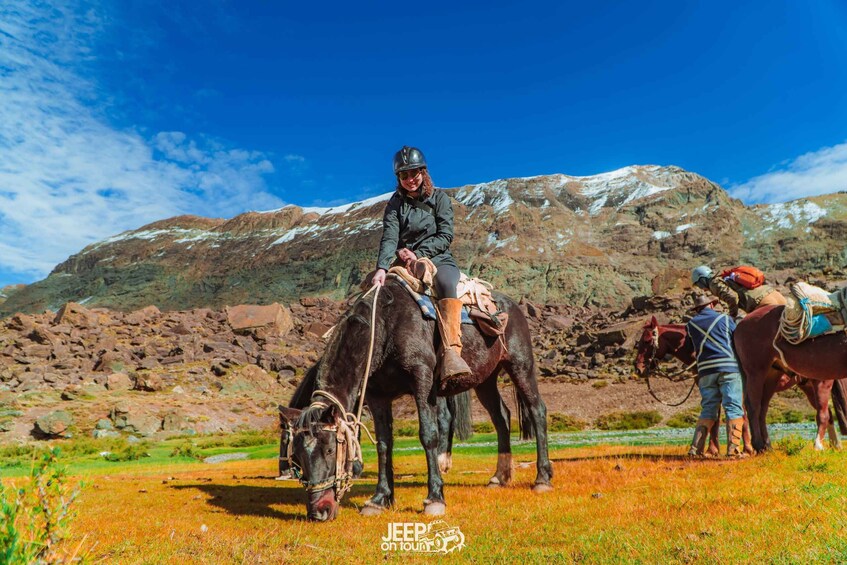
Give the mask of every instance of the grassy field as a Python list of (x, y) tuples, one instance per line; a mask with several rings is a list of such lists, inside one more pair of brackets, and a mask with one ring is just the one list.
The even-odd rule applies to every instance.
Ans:
[[(739, 461), (691, 461), (681, 456), (691, 430), (651, 430), (640, 432), (586, 432), (557, 434), (551, 439), (555, 490), (542, 496), (529, 492), (534, 476), (534, 443), (520, 442), (515, 449), (515, 475), (512, 487), (497, 489), (485, 488), (497, 460), (493, 434), (481, 434), (455, 448), (453, 470), (446, 476), (447, 524), (461, 528), (467, 546), (447, 559), (472, 562), (703, 563), (826, 563), (847, 561), (847, 538), (844, 534), (847, 454), (832, 452), (817, 453), (791, 435), (779, 441), (773, 454)], [(320, 524), (305, 521), (305, 494), (297, 482), (275, 481), (276, 447), (271, 435), (251, 434), (229, 437), (177, 439), (142, 448), (151, 455), (134, 461), (106, 461), (95, 443), (66, 456), (71, 482), (83, 481), (65, 546), (81, 546), (94, 561), (113, 563), (430, 562), (435, 556), (381, 551), (380, 543), (389, 522), (430, 522), (419, 513), (425, 493), (425, 464), (416, 439), (400, 439), (396, 450), (397, 506), (380, 517), (364, 518), (356, 512), (374, 490), (376, 467), (373, 446), (365, 446), (366, 473), (346, 498), (336, 522)], [(28, 468), (24, 455), (7, 455), (2, 466), (3, 484), (23, 485)], [(247, 453), (248, 459), (215, 464), (204, 463), (195, 457), (231, 452)], [(809, 425), (799, 428), (809, 437)]]

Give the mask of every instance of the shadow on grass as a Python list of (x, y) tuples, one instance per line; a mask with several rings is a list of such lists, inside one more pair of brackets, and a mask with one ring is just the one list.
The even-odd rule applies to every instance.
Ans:
[[(194, 489), (211, 496), (206, 502), (223, 510), (232, 515), (267, 517), (286, 520), (302, 520), (306, 518), (306, 491), (295, 481), (286, 481), (276, 486), (236, 485), (226, 485), (210, 483), (176, 485), (169, 487), (178, 490)], [(371, 483), (365, 484), (354, 484), (341, 504), (341, 509), (358, 513), (359, 507), (349, 502), (351, 498), (360, 497), (371, 498), (376, 487)], [(294, 505), (299, 508), (296, 513), (282, 511), (272, 507), (278, 505)], [(415, 486), (426, 486), (424, 482), (401, 481), (402, 487)]]
[(621, 454), (616, 454), (576, 457), (551, 458), (551, 462), (560, 463), (577, 462), (599, 460), (616, 460), (620, 459), (639, 460), (646, 460), (659, 462), (712, 463), (737, 462), (740, 459), (727, 458), (722, 456), (716, 457), (693, 457), (683, 454), (678, 455), (672, 454), (619, 453)]

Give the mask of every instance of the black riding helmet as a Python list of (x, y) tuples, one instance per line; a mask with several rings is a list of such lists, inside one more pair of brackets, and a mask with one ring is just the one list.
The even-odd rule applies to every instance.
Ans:
[(412, 147), (404, 146), (401, 150), (396, 153), (394, 157), (394, 171), (395, 175), (403, 171), (427, 167), (424, 155), (419, 149)]

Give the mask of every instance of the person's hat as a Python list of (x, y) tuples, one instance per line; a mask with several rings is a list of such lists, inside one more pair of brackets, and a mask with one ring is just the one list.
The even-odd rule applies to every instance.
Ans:
[(719, 300), (718, 298), (713, 296), (701, 294), (697, 296), (694, 300), (694, 304), (688, 309), (694, 311), (698, 311), (708, 305), (716, 304)]

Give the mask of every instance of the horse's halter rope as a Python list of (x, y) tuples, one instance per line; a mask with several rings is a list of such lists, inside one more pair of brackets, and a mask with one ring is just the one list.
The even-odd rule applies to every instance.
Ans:
[(372, 309), (370, 339), (366, 366), (362, 385), (358, 393), (358, 408), (356, 414), (347, 411), (344, 405), (330, 392), (318, 389), (312, 393), (312, 401), (308, 409), (316, 409), (323, 410), (333, 405), (341, 412), (341, 417), (336, 424), (327, 424), (320, 427), (321, 431), (336, 433), (336, 472), (334, 476), (317, 483), (311, 483), (302, 479), (300, 466), (293, 460), (293, 437), (295, 432), (304, 431), (289, 424), (287, 429), (288, 437), (287, 458), (289, 466), (300, 479), (307, 492), (319, 492), (335, 486), (335, 499), (338, 503), (352, 486), (353, 473), (352, 468), (355, 461), (362, 462), (362, 453), (358, 435), (359, 430), (364, 430), (369, 439), (375, 444), (376, 443), (369, 430), (361, 421), (366, 389), (370, 374), (375, 338), (375, 323), (378, 297), (381, 285), (375, 285), (360, 298), (365, 297), (375, 289)]
[(644, 377), (647, 383), (648, 390), (653, 398), (662, 404), (673, 407), (683, 405), (691, 395), (696, 384), (696, 378), (686, 395), (680, 402), (674, 403), (669, 403), (662, 400), (657, 396), (652, 387), (650, 379), (651, 372), (655, 370), (658, 375), (674, 382), (678, 382), (686, 380), (691, 376), (681, 379), (676, 379), (680, 375), (689, 372), (696, 367), (696, 360), (691, 364), (674, 373), (667, 373), (659, 369), (657, 355), (659, 348), (659, 327), (651, 329), (651, 344), (652, 348), (651, 355), (646, 364), (646, 369)]

